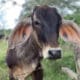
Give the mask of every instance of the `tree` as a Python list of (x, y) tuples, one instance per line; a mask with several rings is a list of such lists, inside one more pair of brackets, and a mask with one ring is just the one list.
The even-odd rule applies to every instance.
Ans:
[(61, 14), (64, 15), (64, 13), (67, 13), (68, 11), (65, 12), (66, 8), (68, 10), (72, 10), (72, 12), (75, 12), (80, 11), (80, 10), (79, 6), (80, 8), (79, 4), (77, 7), (77, 4), (74, 4), (80, 1), (78, 0), (27, 0), (29, 1), (25, 0), (25, 3), (23, 7), (24, 9), (21, 14), (20, 18), (23, 16), (25, 16), (31, 13), (31, 12), (35, 5), (48, 5), (57, 7)]

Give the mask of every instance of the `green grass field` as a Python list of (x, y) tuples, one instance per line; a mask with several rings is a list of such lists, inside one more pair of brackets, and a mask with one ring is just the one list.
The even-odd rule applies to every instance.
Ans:
[[(70, 80), (72, 79), (68, 78), (68, 76), (61, 71), (61, 67), (64, 66), (68, 67), (74, 71), (75, 71), (75, 67), (74, 56), (73, 49), (70, 47), (73, 47), (69, 44), (65, 43), (64, 45), (61, 45), (62, 49), (62, 57), (63, 55), (62, 59), (56, 60), (57, 61), (49, 60), (43, 60), (42, 63), (44, 71), (44, 80)], [(5, 60), (6, 55), (7, 43), (4, 39), (3, 42), (1, 39), (0, 41), (0, 80), (8, 80), (8, 71)]]

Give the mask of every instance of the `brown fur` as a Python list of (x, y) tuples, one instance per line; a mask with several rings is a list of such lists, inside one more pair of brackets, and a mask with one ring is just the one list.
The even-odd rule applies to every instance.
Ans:
[[(9, 70), (9, 76), (10, 80), (16, 80), (14, 79), (23, 80), (30, 75), (32, 75), (32, 79), (35, 80), (43, 80), (43, 71), (40, 63), (42, 55), (42, 53), (41, 53), (44, 47), (45, 50), (45, 47), (49, 46), (49, 48), (52, 47), (56, 46), (57, 47), (56, 45), (58, 45), (58, 36), (60, 32), (61, 39), (62, 38), (67, 41), (74, 42), (80, 42), (80, 33), (79, 29), (75, 23), (68, 21), (62, 21), (62, 24), (61, 22), (61, 18), (59, 14), (57, 13), (55, 8), (51, 8), (46, 6), (44, 7), (45, 6), (41, 7), (36, 7), (33, 12), (32, 17), (32, 25), (31, 22), (25, 21), (27, 20), (19, 22), (18, 24), (11, 35), (9, 39), (8, 46), (9, 44), (6, 58), (6, 60)], [(40, 24), (38, 20), (41, 19), (41, 18), (43, 19), (39, 21), (45, 20), (45, 23), (41, 24)], [(36, 12), (38, 14), (35, 14), (35, 10)], [(47, 10), (47, 16), (46, 14), (45, 10), (46, 12)], [(49, 9), (50, 11), (48, 14)], [(52, 15), (50, 14), (55, 13)], [(37, 20), (38, 22), (34, 21)], [(49, 17), (50, 19), (50, 20), (48, 19)], [(45, 26), (46, 25), (48, 26)]]
[[(49, 54), (49, 50), (54, 48), (55, 49), (56, 47), (56, 50), (53, 50), (52, 52), (54, 51), (56, 56), (57, 52), (60, 54), (60, 49), (59, 52), (58, 52), (58, 49), (57, 51), (58, 44), (59, 31), (60, 25), (62, 21), (61, 17), (58, 13), (56, 9), (57, 8), (52, 8), (48, 6), (41, 6), (43, 7), (38, 6), (40, 7), (35, 7), (32, 14), (31, 19), (31, 21), (26, 21), (29, 20), (27, 17), (25, 21), (23, 21), (19, 22), (11, 35), (9, 39), (8, 45), (8, 49), (7, 53), (6, 60), (9, 70), (10, 80), (16, 80), (14, 79), (23, 80), (30, 75), (32, 75), (32, 79), (35, 80), (43, 80), (43, 71), (40, 62), (43, 56), (43, 52), (45, 52), (44, 50), (46, 49), (46, 53), (44, 54), (50, 55), (46, 57), (49, 58), (54, 59), (58, 58), (53, 56), (55, 55), (53, 53)], [(61, 55), (59, 54), (58, 56), (60, 59)], [(39, 20), (43, 22), (39, 23)]]
[[(34, 38), (34, 34), (35, 36), (36, 37), (35, 32), (32, 31), (32, 27), (31, 27), (30, 23), (20, 22), (14, 30), (10, 37), (9, 41), (9, 45), (7, 53), (7, 55), (6, 59), (8, 64), (9, 70), (11, 76), (10, 77), (12, 76), (11, 80), (13, 80), (14, 77), (15, 79), (19, 79), (20, 78), (21, 80), (30, 75), (36, 68), (38, 63), (40, 62), (39, 57), (38, 50), (39, 52), (41, 48), (40, 47), (36, 41), (38, 40), (35, 40), (36, 38)], [(29, 39), (29, 36), (33, 36), (31, 37)], [(27, 53), (26, 55), (26, 52), (29, 52), (29, 54)], [(24, 56), (28, 56), (27, 58)], [(35, 73), (34, 71), (33, 75)], [(25, 36), (22, 35), (24, 34)], [(23, 51), (25, 52), (20, 52)], [(30, 46), (31, 45), (33, 46)]]
[(63, 40), (71, 42), (78, 43), (80, 42), (80, 31), (79, 27), (76, 23), (69, 20), (63, 20), (62, 24), (60, 28), (60, 32), (59, 32), (62, 39), (63, 37)]

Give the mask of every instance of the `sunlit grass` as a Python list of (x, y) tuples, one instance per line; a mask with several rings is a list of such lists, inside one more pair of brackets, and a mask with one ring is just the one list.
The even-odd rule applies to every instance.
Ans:
[(7, 74), (8, 71), (7, 70), (5, 58), (6, 56), (7, 43), (5, 40), (0, 40), (0, 80), (7, 80), (8, 76), (8, 72)]

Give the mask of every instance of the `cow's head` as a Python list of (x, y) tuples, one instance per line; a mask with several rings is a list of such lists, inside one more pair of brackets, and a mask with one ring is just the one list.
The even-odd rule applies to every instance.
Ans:
[(48, 6), (36, 6), (33, 11), (32, 16), (32, 23), (33, 29), (36, 33), (37, 36), (40, 43), (41, 44), (42, 42), (43, 48), (42, 52), (43, 56), (43, 57), (53, 59), (60, 58), (61, 56), (61, 49), (60, 49), (58, 44), (59, 30), (60, 25), (62, 21), (61, 22), (61, 17), (57, 11), (56, 8), (52, 8)]
[[(28, 23), (24, 22), (18, 25), (17, 27), (18, 28), (14, 30), (14, 35), (13, 33), (12, 40), (8, 43), (12, 42), (10, 43), (16, 43), (16, 44), (20, 42), (21, 43), (22, 43), (21, 45), (26, 42), (27, 42), (28, 38), (32, 36), (29, 36), (35, 32), (35, 36), (37, 43), (36, 41), (36, 45), (38, 42), (38, 46), (39, 45), (41, 49), (40, 48), (41, 53), (40, 51), (41, 54), (40, 55), (45, 58), (56, 59), (61, 57), (61, 49), (59, 48), (58, 39), (60, 33), (61, 38), (64, 40), (74, 42), (79, 42), (80, 40), (79, 38), (80, 36), (78, 28), (75, 28), (75, 26), (76, 26), (74, 22), (61, 20), (61, 18), (59, 14), (55, 8), (53, 8), (46, 6), (36, 6), (33, 11), (31, 19), (29, 22), (30, 23), (28, 26)], [(32, 25), (31, 23), (32, 20)], [(31, 45), (33, 44), (28, 44)], [(27, 47), (27, 44), (26, 45)]]

